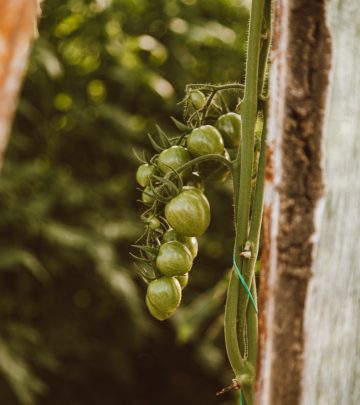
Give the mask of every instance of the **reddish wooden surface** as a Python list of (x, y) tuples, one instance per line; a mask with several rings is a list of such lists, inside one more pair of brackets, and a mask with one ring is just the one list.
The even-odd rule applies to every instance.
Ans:
[(326, 19), (326, 0), (276, 0), (275, 5), (275, 15), (270, 80), (270, 104), (268, 120), (268, 168), (266, 180), (263, 239), (263, 250), (259, 302), (259, 342), (256, 405), (298, 405), (301, 399), (304, 343), (304, 309), (308, 283), (312, 273), (314, 244), (315, 216), (318, 202), (323, 193), (322, 164), (322, 138), (330, 64), (331, 45)]
[(38, 4), (36, 0), (5, 0), (0, 2), (0, 169), (2, 166), (6, 147), (9, 139), (12, 121), (17, 104), (19, 91), (27, 64), (30, 47), (36, 28), (36, 17)]

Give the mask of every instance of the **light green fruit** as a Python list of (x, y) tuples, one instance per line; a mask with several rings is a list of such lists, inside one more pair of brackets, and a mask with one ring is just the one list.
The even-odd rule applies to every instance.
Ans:
[(143, 203), (149, 205), (153, 203), (155, 201), (155, 197), (152, 190), (150, 186), (146, 186), (142, 194), (142, 199)]
[(171, 241), (165, 243), (161, 245), (156, 259), (156, 266), (160, 272), (166, 276), (174, 276), (183, 275), (191, 270), (193, 259), (192, 255), (190, 251), (185, 245), (178, 241)]
[(149, 228), (154, 230), (159, 228), (161, 225), (160, 220), (154, 216), (152, 216), (152, 217), (148, 219), (148, 224)]
[(240, 145), (241, 137), (241, 115), (231, 112), (223, 115), (219, 117), (215, 124), (216, 127), (222, 135), (225, 147), (230, 148), (236, 148)]
[(173, 229), (169, 229), (164, 233), (163, 238), (162, 237), (163, 242), (176, 241), (178, 241), (185, 245), (190, 251), (194, 259), (197, 256), (198, 252), (198, 245), (197, 238), (195, 237), (188, 237), (181, 235), (177, 234), (175, 230)]
[(178, 234), (191, 237), (203, 235), (210, 223), (210, 206), (208, 200), (202, 192), (196, 189), (189, 189), (184, 191), (183, 191), (166, 204), (165, 209), (165, 215), (166, 219), (170, 225)]
[(205, 96), (201, 91), (197, 90), (191, 92), (189, 98), (191, 103), (195, 108), (196, 109), (200, 109), (204, 107), (207, 101), (206, 97)]
[(165, 320), (169, 318), (173, 315), (176, 310), (176, 308), (172, 310), (161, 310), (155, 307), (150, 301), (148, 295), (146, 295), (146, 300), (145, 298), (146, 305), (149, 311), (153, 317), (161, 321)]
[(147, 289), (146, 304), (151, 314), (156, 318), (160, 320), (164, 320), (169, 318), (175, 311), (179, 305), (181, 301), (181, 287), (179, 281), (174, 277), (162, 277), (150, 282)]
[[(161, 152), (158, 158), (157, 162), (158, 166), (162, 173), (167, 174), (167, 173), (175, 171), (185, 164), (191, 160), (190, 152), (185, 148), (181, 146), (173, 146)], [(191, 168), (190, 168), (181, 173), (183, 177), (189, 174)]]
[(211, 154), (217, 154), (222, 155), (224, 151), (224, 145), (223, 140), (220, 133), (214, 126), (208, 125), (204, 125), (194, 129), (190, 134), (187, 139), (187, 147), (191, 154), (195, 157)]
[(182, 289), (183, 289), (187, 286), (189, 277), (189, 273), (184, 274), (186, 275), (176, 276), (176, 278), (179, 282)]
[(140, 186), (145, 187), (149, 185), (150, 183), (150, 177), (156, 172), (156, 168), (153, 166), (149, 164), (141, 164), (137, 170), (136, 175), (136, 180)]

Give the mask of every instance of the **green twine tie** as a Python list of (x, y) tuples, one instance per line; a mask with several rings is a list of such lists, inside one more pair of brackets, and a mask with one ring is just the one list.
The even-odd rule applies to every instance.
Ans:
[[(241, 272), (236, 263), (235, 257), (235, 253), (234, 251), (233, 260), (233, 264), (236, 272), (242, 284), (248, 295), (254, 309), (257, 314), (258, 311), (255, 302), (255, 301), (241, 273)], [(240, 400), (242, 401), (242, 399)], [(242, 404), (242, 402), (240, 403)]]
[(240, 405), (244, 405), (242, 393), (240, 391), (240, 403), (239, 401)]

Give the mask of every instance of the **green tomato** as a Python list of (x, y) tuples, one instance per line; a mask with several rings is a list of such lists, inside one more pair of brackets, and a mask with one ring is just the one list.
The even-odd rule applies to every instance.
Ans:
[(206, 230), (210, 223), (210, 206), (208, 200), (202, 192), (196, 189), (189, 189), (183, 191), (167, 203), (165, 207), (165, 217), (170, 225), (178, 234), (189, 237), (202, 235)]
[(155, 201), (155, 197), (152, 190), (150, 186), (146, 186), (142, 194), (142, 200), (144, 204), (150, 205)]
[[(202, 176), (207, 177), (211, 180), (217, 181), (220, 182), (224, 182), (228, 179), (230, 172), (229, 168), (220, 162), (216, 161), (206, 161), (208, 162), (204, 162), (199, 165), (199, 170)], [(226, 149), (225, 148), (223, 156), (229, 161), (230, 161), (230, 156)]]
[(190, 134), (187, 139), (187, 147), (190, 152), (194, 157), (198, 157), (203, 155), (212, 154), (222, 154), (224, 150), (224, 144), (221, 135), (218, 130), (214, 127), (210, 125), (204, 125), (197, 128), (195, 128)]
[(146, 300), (145, 298), (146, 305), (149, 311), (153, 317), (161, 321), (162, 321), (171, 317), (176, 310), (176, 308), (173, 310), (161, 310), (155, 307), (150, 301), (148, 295), (146, 295)]
[[(185, 148), (181, 146), (173, 146), (161, 152), (158, 158), (157, 162), (160, 169), (162, 173), (167, 174), (165, 173), (171, 172), (178, 169), (186, 163), (190, 161), (191, 157), (189, 151)], [(189, 174), (189, 169), (181, 173), (182, 176)]]
[(160, 248), (158, 254), (156, 258), (156, 266), (160, 272), (166, 276), (173, 276), (182, 275), (186, 273), (191, 270), (193, 259), (192, 255), (190, 251), (185, 245), (178, 241), (171, 241), (163, 244)]
[(149, 228), (154, 230), (159, 228), (161, 224), (159, 219), (154, 216), (151, 216), (147, 221)]
[(141, 164), (137, 170), (136, 175), (136, 179), (137, 183), (143, 187), (148, 186), (150, 183), (150, 179), (151, 175), (155, 174), (156, 170), (157, 169), (153, 166), (149, 164)]
[(165, 242), (174, 241), (178, 241), (185, 245), (190, 251), (194, 259), (197, 256), (198, 252), (198, 243), (196, 237), (188, 237), (177, 234), (174, 229), (168, 229), (164, 234), (162, 239), (165, 244)]
[(186, 275), (176, 276), (176, 278), (179, 282), (182, 289), (183, 289), (187, 286), (189, 277), (189, 273), (184, 274)]
[(168, 319), (175, 311), (179, 305), (181, 301), (181, 287), (179, 281), (174, 277), (162, 277), (149, 283), (147, 290), (146, 299), (146, 303), (149, 310), (152, 315), (156, 318), (160, 320)]
[(241, 140), (241, 115), (231, 112), (223, 115), (218, 118), (215, 125), (221, 134), (223, 138), (225, 147), (231, 148), (235, 148), (239, 147)]
[(207, 100), (205, 96), (201, 91), (197, 90), (191, 92), (189, 97), (190, 101), (195, 108), (196, 109), (200, 109), (204, 107), (207, 101)]
[(192, 173), (186, 180), (186, 186), (196, 188), (203, 192), (205, 188), (203, 179), (202, 179), (200, 175), (196, 173)]

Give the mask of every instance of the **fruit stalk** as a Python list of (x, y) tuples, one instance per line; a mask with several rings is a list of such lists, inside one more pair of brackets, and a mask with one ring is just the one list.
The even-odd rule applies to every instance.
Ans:
[[(254, 148), (254, 134), (258, 108), (258, 83), (259, 61), (264, 5), (264, 0), (253, 0), (250, 15), (250, 24), (247, 54), (244, 97), (241, 107), (242, 129), (242, 141), (233, 168), (234, 193), (236, 226), (235, 253), (234, 258), (241, 272), (244, 261), (240, 255), (244, 250), (248, 237), (250, 216), (251, 194), (251, 184), (253, 172)], [(244, 291), (237, 276), (233, 271), (230, 281), (225, 312), (225, 342), (230, 363), (237, 379), (250, 372), (244, 357), (244, 353), (240, 353), (239, 339), (237, 323), (238, 319), (238, 301)], [(252, 404), (252, 396), (253, 384), (243, 386), (243, 392), (248, 405)]]

